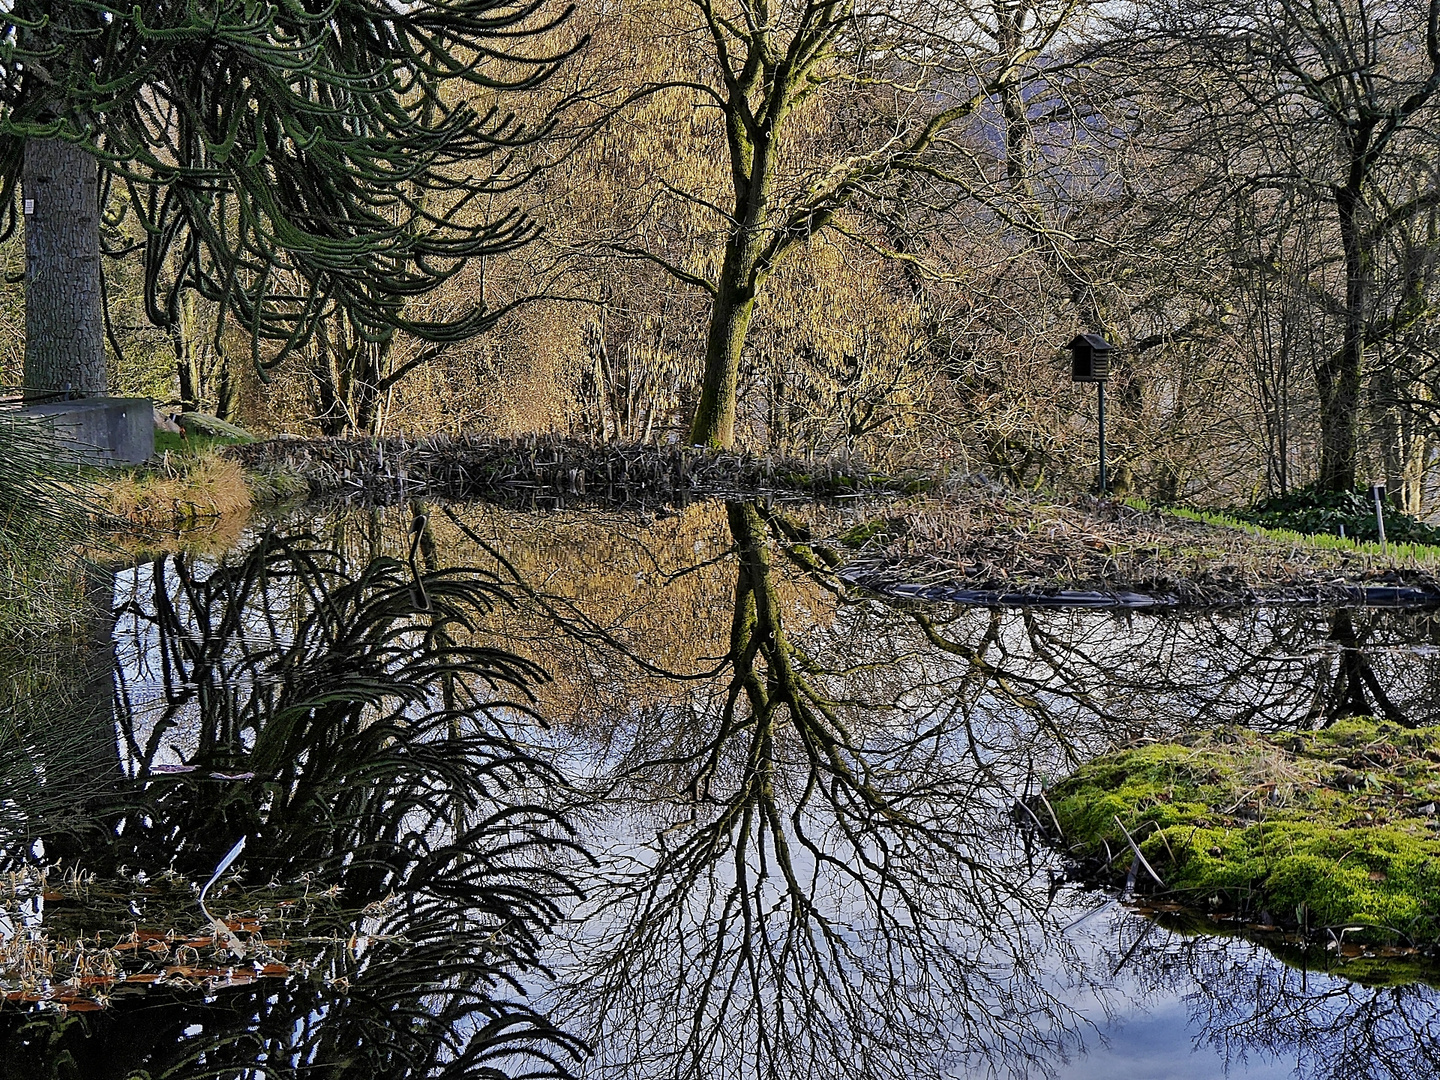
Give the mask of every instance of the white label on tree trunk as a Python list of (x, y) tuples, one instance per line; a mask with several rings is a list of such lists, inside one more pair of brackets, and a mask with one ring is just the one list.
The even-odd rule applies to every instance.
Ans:
[(25, 199), (23, 202), (23, 212), (25, 216), (33, 216), (35, 211), (35, 201), (32, 199)]

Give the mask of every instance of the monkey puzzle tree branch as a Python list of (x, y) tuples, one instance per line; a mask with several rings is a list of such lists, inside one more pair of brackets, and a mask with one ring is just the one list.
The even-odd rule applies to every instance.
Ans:
[[(478, 302), (441, 323), (407, 318), (406, 302), (443, 284), (471, 257), (509, 252), (535, 238), (538, 226), (516, 210), (491, 221), (474, 208), (477, 196), (507, 192), (528, 175), (516, 154), (552, 132), (555, 110), (529, 125), (501, 105), (505, 93), (535, 91), (583, 41), (556, 45), (553, 32), (571, 13), (540, 0), (432, 0), (402, 8), (374, 0), (339, 0), (315, 9), (297, 4), (254, 5), (241, 0), (168, 0), (134, 8), (76, 1), (20, 0), (0, 16), (0, 234), (15, 228), (14, 183), (23, 141), (56, 137), (85, 148), (107, 172), (124, 179), (146, 234), (145, 303), (151, 317), (169, 318), (177, 288), (187, 288), (226, 306), (258, 339), (279, 343), (280, 354), (308, 340), (319, 320), (340, 312), (368, 337), (402, 330), (433, 340), (459, 340), (493, 323)], [(279, 282), (300, 282), (298, 295)]]

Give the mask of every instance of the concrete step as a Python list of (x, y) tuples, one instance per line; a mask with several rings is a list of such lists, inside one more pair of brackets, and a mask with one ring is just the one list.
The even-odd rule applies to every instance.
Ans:
[(12, 406), (20, 415), (36, 418), (48, 424), (55, 433), (63, 454), (71, 461), (92, 465), (115, 465), (138, 464), (148, 460), (154, 453), (154, 408), (151, 399), (134, 397), (93, 397), (68, 401)]

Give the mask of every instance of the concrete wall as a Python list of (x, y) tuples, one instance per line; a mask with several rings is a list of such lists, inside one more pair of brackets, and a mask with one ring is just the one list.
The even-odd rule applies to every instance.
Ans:
[(22, 414), (43, 420), (53, 428), (66, 456), (82, 463), (100, 465), (138, 464), (147, 460), (154, 454), (154, 420), (153, 405), (149, 398), (97, 397), (25, 406), (19, 410)]

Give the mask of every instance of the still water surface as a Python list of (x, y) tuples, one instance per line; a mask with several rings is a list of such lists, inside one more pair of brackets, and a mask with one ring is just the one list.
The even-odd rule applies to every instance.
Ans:
[[(1440, 624), (1417, 613), (1272, 608), (1165, 615), (893, 604), (847, 592), (788, 523), (756, 505), (714, 503), (674, 512), (522, 512), (486, 505), (315, 510), (249, 535), (225, 555), (150, 557), (115, 574), (113, 614), (88, 652), (42, 658), (12, 677), (0, 755), (0, 835), (10, 879), (1, 1076), (316, 1076), (857, 1077), (1432, 1077), (1440, 1074), (1440, 1018), (1430, 985), (1364, 986), (1325, 954), (1285, 961), (1241, 938), (1175, 933), (1074, 883), (1013, 810), (1016, 798), (1121, 742), (1231, 723), (1297, 729), (1355, 708), (1440, 723)], [(247, 846), (207, 895), (221, 930), (199, 913), (197, 891), (240, 836)], [(33, 944), (84, 934), (83, 963)]]

